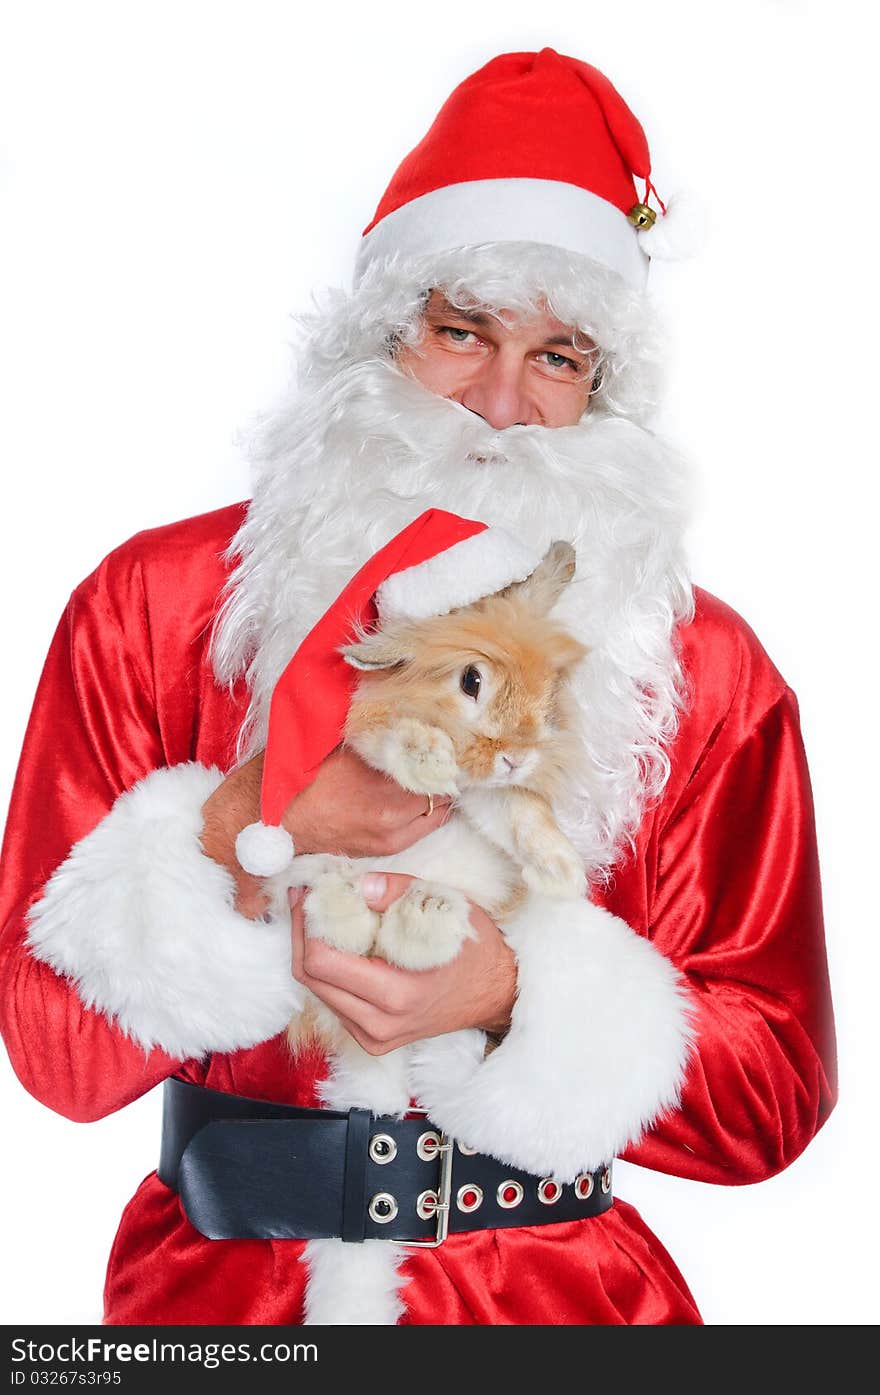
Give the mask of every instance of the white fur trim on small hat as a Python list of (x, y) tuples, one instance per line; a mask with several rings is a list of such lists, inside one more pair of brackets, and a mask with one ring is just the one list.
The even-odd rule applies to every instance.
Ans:
[(525, 580), (539, 565), (542, 554), (525, 545), (503, 528), (486, 528), (420, 564), (392, 574), (378, 588), (376, 598), (380, 620), (409, 619), (417, 620), (442, 615), (495, 593), (516, 582)]
[(237, 836), (235, 846), (236, 856), (242, 868), (253, 875), (262, 877), (273, 876), (284, 870), (294, 858), (294, 842), (288, 831), (280, 826), (255, 822), (243, 828)]

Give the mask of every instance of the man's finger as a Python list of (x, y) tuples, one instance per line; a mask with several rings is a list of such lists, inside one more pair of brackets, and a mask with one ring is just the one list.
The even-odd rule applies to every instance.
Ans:
[(378, 912), (383, 912), (404, 893), (415, 878), (411, 875), (396, 873), (371, 872), (364, 875), (361, 880), (361, 889), (368, 906)]
[(316, 984), (330, 985), (374, 1005), (383, 1012), (398, 1013), (407, 1011), (413, 997), (412, 971), (403, 970), (378, 958), (367, 958), (335, 949), (319, 939), (306, 938), (302, 964), (303, 980), (314, 989)]
[(386, 1054), (409, 1042), (413, 1038), (406, 1036), (377, 1037), (367, 1030), (356, 1020), (337, 1014), (341, 1024), (345, 1029), (364, 1050), (373, 1055), (381, 1055)]
[[(411, 987), (409, 972), (392, 965), (379, 958), (370, 958), (337, 949), (318, 938), (308, 937), (305, 932), (302, 905), (291, 897), (292, 918), (291, 961), (293, 976), (334, 1007), (338, 1004), (325, 997), (325, 989), (331, 987), (368, 1006), (393, 1013), (405, 1010)], [(396, 880), (408, 883), (412, 878), (400, 876)]]
[[(382, 1001), (381, 983), (379, 998), (363, 997), (352, 991), (351, 975), (343, 987), (321, 976), (314, 976), (304, 969), (304, 939), (301, 912), (299, 912), (299, 925), (294, 927), (293, 946), (293, 975), (332, 1010), (356, 1039), (380, 1041), (382, 1029), (392, 1021), (393, 1017)], [(345, 955), (326, 946), (320, 946), (327, 951), (332, 964), (334, 954), (337, 963), (356, 960), (357, 956)], [(367, 990), (376, 990), (375, 979), (369, 977), (365, 985)], [(356, 962), (353, 982), (358, 982)]]
[(366, 1036), (372, 1037), (383, 1016), (380, 1010), (375, 1005), (352, 994), (320, 980), (311, 980), (306, 975), (306, 985), (342, 1022), (351, 1035), (355, 1035), (350, 1023)]
[(242, 873), (237, 883), (234, 905), (238, 913), (249, 919), (257, 919), (268, 909), (270, 902), (258, 879)]
[(419, 839), (441, 827), (448, 821), (453, 805), (452, 797), (444, 796), (434, 797), (433, 808), (429, 806), (428, 797), (424, 795), (422, 807), (406, 826), (408, 831), (413, 833)]
[(407, 791), (405, 795), (406, 801), (405, 812), (413, 818), (420, 817), (430, 818), (436, 810), (447, 809), (453, 804), (453, 797), (448, 794), (436, 794), (432, 796), (425, 794), (413, 794)]

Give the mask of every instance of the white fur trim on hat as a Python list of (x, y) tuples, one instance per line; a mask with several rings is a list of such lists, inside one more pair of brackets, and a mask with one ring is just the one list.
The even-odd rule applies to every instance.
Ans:
[(363, 237), (356, 262), (355, 285), (359, 284), (371, 263), (395, 255), (406, 257), (440, 253), (454, 247), (495, 242), (527, 242), (547, 244), (589, 257), (620, 275), (633, 290), (645, 290), (649, 262), (636, 231), (624, 212), (607, 200), (579, 186), (552, 179), (508, 178), (468, 181), (441, 187), (410, 201), (385, 216)]
[(503, 528), (486, 528), (417, 565), (392, 574), (378, 587), (376, 599), (380, 620), (411, 619), (415, 620), (442, 615), (495, 593), (516, 582), (525, 580), (539, 565), (543, 554), (525, 545)]
[(33, 956), (72, 980), (85, 1006), (104, 1014), (147, 1050), (158, 1046), (174, 1057), (185, 1058), (249, 1047), (278, 1035), (302, 1005), (303, 990), (291, 977), (289, 923), (253, 921), (234, 910), (235, 882), (228, 871), (205, 854), (201, 846), (202, 806), (223, 778), (220, 771), (189, 763), (154, 771), (120, 797), (94, 830), (76, 844), (48, 881), (42, 899), (31, 907), (28, 946)]
[(532, 897), (505, 925), (505, 937), (517, 956), (518, 991), (508, 1035), (486, 1059), (482, 1032), (458, 1032), (417, 1044), (410, 1077), (414, 1095), (436, 1125), (474, 1148), (523, 1170), (570, 1184), (578, 1173), (605, 1165), (637, 1139), (661, 1113), (677, 1103), (692, 1036), (687, 993), (674, 965), (621, 919), (588, 902), (572, 904)]

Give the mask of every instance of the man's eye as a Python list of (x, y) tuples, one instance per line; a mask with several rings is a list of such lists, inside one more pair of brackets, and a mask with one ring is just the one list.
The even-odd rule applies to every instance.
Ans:
[(574, 361), (556, 352), (546, 351), (541, 357), (547, 362), (549, 366), (555, 369), (568, 368), (574, 371), (580, 371), (581, 366)]
[(440, 333), (445, 335), (456, 343), (464, 343), (475, 337), (473, 332), (460, 327), (448, 326), (442, 326), (439, 330)]

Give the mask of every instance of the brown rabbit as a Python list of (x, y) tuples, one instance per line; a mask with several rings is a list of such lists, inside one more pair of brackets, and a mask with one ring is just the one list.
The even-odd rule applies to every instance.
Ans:
[[(289, 882), (309, 885), (303, 908), (308, 931), (341, 949), (380, 956), (402, 967), (423, 970), (449, 961), (470, 933), (468, 898), (483, 906), (501, 925), (530, 891), (545, 897), (580, 899), (586, 894), (586, 878), (578, 854), (557, 826), (552, 807), (577, 762), (572, 703), (566, 684), (569, 672), (585, 656), (585, 648), (547, 615), (575, 571), (574, 549), (566, 542), (556, 542), (528, 580), (443, 617), (393, 622), (356, 640), (341, 652), (363, 674), (351, 703), (344, 739), (365, 761), (413, 792), (454, 797), (453, 813), (445, 825), (400, 854), (378, 859), (347, 859), (314, 854), (295, 859)], [(362, 873), (379, 867), (420, 877), (382, 916), (368, 908), (359, 889)], [(292, 1045), (315, 1026), (328, 1044), (341, 1038), (329, 1011), (314, 1007), (291, 1025)]]

